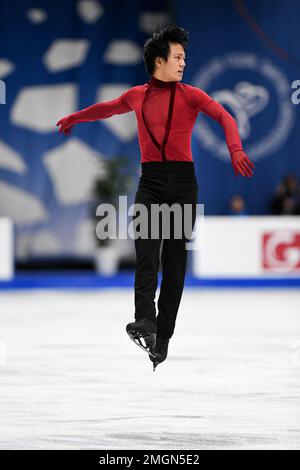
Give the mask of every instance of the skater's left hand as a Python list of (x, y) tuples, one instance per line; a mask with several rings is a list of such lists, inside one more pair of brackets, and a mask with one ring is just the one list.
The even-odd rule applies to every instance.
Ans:
[(231, 156), (232, 165), (233, 165), (235, 177), (239, 172), (242, 176), (250, 178), (253, 174), (254, 164), (251, 162), (247, 156), (244, 151), (240, 150), (234, 152)]

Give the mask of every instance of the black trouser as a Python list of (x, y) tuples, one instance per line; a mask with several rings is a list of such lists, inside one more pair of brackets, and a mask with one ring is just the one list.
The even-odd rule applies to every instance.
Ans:
[[(174, 218), (171, 216), (171, 237), (168, 239), (164, 237), (164, 233), (160, 224), (159, 239), (151, 238), (151, 232), (148, 239), (135, 238), (136, 259), (135, 280), (135, 320), (146, 318), (156, 322), (157, 328), (157, 335), (162, 338), (169, 338), (173, 335), (177, 314), (183, 291), (186, 268), (187, 254), (186, 244), (189, 239), (184, 231), (180, 240), (174, 237)], [(151, 228), (151, 222), (150, 211), (153, 204), (167, 204), (169, 208), (173, 203), (179, 203), (182, 209), (184, 204), (189, 204), (192, 211), (192, 227), (195, 221), (198, 190), (198, 185), (194, 170), (194, 162), (187, 162), (170, 161), (166, 162), (152, 162), (142, 163), (142, 173), (135, 199), (135, 203), (142, 203), (147, 207), (149, 215), (148, 224), (149, 233)], [(161, 252), (162, 279), (158, 301), (158, 315), (156, 319), (155, 298), (158, 281), (158, 276), (160, 257)], [(137, 218), (138, 212), (133, 218)]]

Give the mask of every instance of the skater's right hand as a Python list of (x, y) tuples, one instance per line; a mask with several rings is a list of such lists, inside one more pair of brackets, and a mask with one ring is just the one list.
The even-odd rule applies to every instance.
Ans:
[(69, 116), (64, 117), (57, 122), (56, 125), (56, 126), (60, 126), (59, 133), (63, 133), (62, 132), (66, 135), (69, 135), (74, 124), (73, 120), (70, 114)]

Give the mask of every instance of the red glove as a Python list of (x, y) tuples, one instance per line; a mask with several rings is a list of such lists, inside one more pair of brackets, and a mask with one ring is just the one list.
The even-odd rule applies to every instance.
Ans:
[(64, 117), (57, 122), (56, 125), (57, 126), (61, 126), (59, 130), (59, 133), (63, 133), (62, 132), (66, 135), (69, 135), (74, 124), (74, 119), (73, 121), (72, 115), (67, 115), (69, 116)]
[(239, 172), (242, 176), (252, 177), (253, 173), (254, 165), (249, 159), (243, 150), (237, 150), (231, 154), (231, 159), (234, 170), (235, 176), (237, 176)]

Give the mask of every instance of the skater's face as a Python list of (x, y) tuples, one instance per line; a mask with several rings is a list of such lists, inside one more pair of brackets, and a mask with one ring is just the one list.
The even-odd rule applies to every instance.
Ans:
[(185, 65), (185, 53), (184, 49), (181, 44), (177, 43), (170, 43), (170, 51), (167, 62), (163, 58), (157, 57), (155, 62), (156, 66), (156, 71), (159, 79), (166, 81), (182, 81), (183, 73)]

